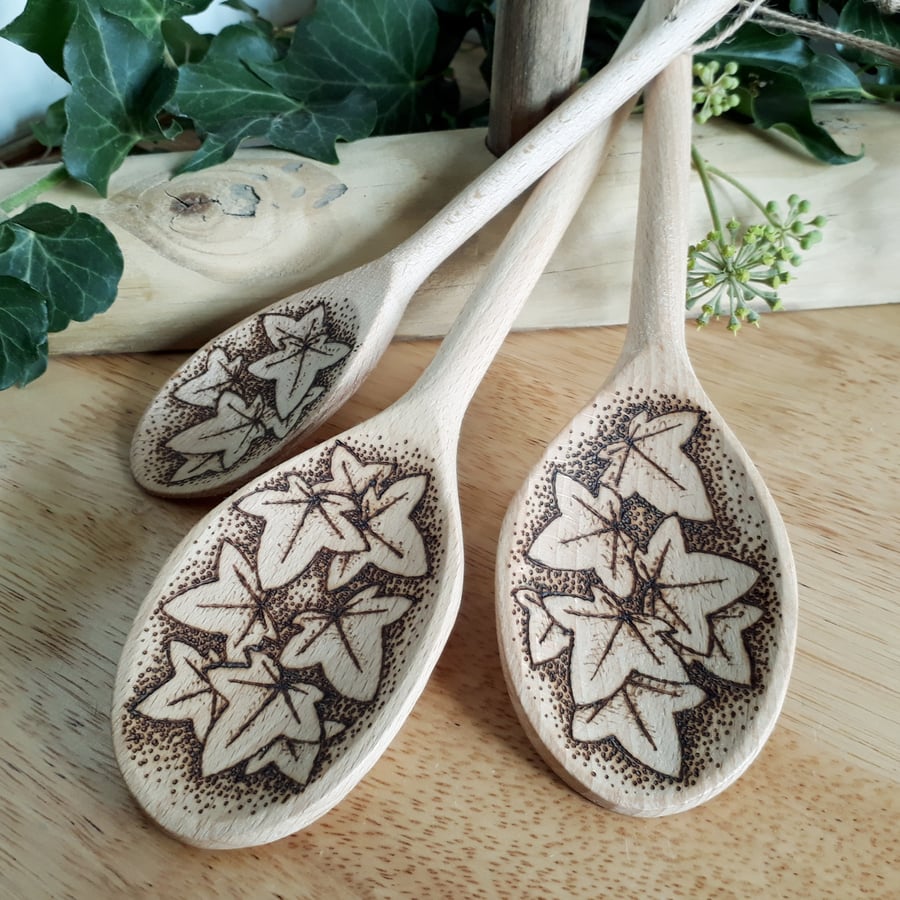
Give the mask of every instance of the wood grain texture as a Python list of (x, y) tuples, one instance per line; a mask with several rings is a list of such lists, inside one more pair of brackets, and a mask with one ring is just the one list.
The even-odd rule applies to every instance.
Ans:
[(163, 828), (189, 843), (206, 848), (240, 848), (272, 842), (310, 825), (345, 797), (384, 752), (424, 688), (451, 631), (460, 603), (464, 565), (456, 470), (457, 440), (467, 405), (604, 160), (613, 128), (606, 124), (564, 158), (535, 188), (478, 286), (421, 379), (400, 400), (371, 419), (279, 465), (234, 492), (188, 533), (164, 565), (137, 615), (119, 664), (113, 709), (113, 734), (118, 764), (136, 800)]
[[(280, 298), (380, 256), (407, 238), (494, 160), (484, 146), (485, 130), (476, 130), (369, 139), (340, 148), (341, 163), (333, 169), (272, 150), (245, 150), (215, 170), (170, 178), (185, 155), (158, 154), (132, 158), (112, 177), (109, 200), (98, 199), (86, 188), (69, 186), (49, 192), (46, 199), (97, 214), (113, 230), (125, 253), (126, 268), (117, 301), (107, 313), (51, 337), (53, 353), (195, 349), (228, 326)], [(711, 122), (697, 128), (697, 144), (707, 158), (747, 183), (760, 197), (782, 201), (793, 191), (811, 200), (814, 210), (830, 217), (824, 241), (809, 251), (795, 281), (783, 291), (787, 305), (796, 309), (898, 302), (900, 295), (892, 270), (882, 262), (892, 254), (900, 181), (896, 150), (897, 112), (889, 108), (822, 105), (823, 123), (849, 153), (865, 147), (865, 158), (847, 166), (827, 167), (805, 157), (774, 135), (759, 135), (725, 122)], [(515, 327), (522, 330), (625, 322), (633, 254), (640, 121), (627, 123), (605, 169)], [(407, 338), (444, 335), (513, 220), (516, 208), (501, 213), (430, 276), (403, 315), (397, 334)], [(0, 170), (0, 193), (5, 196), (47, 171), (46, 167)], [(699, 183), (693, 182), (689, 222), (692, 240), (710, 229)], [(729, 195), (722, 214), (753, 215), (749, 204)], [(236, 214), (254, 194), (259, 197), (252, 216)]]
[[(674, 818), (638, 821), (602, 811), (565, 787), (542, 763), (515, 719), (503, 684), (492, 621), (495, 542), (508, 501), (544, 447), (595, 392), (622, 345), (623, 329), (556, 331), (510, 337), (474, 400), (464, 426), (459, 461), (468, 566), (461, 612), (444, 654), (418, 705), (387, 753), (346, 801), (305, 832), (268, 847), (227, 853), (193, 850), (168, 837), (141, 816), (118, 776), (107, 719), (116, 661), (137, 606), (168, 552), (210, 504), (177, 504), (145, 496), (129, 479), (126, 449), (139, 412), (178, 360), (167, 356), (52, 360), (47, 377), (22, 391), (2, 394), (0, 634), (0, 765), (2, 769), (0, 893), (13, 898), (135, 897), (505, 897), (788, 896), (893, 897), (898, 889), (898, 656), (900, 637), (893, 599), (898, 570), (894, 545), (900, 496), (894, 474), (900, 431), (896, 362), (900, 309), (876, 308), (781, 315), (739, 338), (712, 329), (687, 335), (691, 358), (711, 397), (760, 466), (788, 524), (800, 575), (801, 609), (798, 655), (783, 715), (762, 754), (739, 782), (708, 804)], [(362, 390), (316, 439), (340, 432), (400, 396), (434, 354), (432, 342), (394, 344)]]
[(589, 8), (588, 0), (558, 0), (552, 4), (539, 0), (501, 0), (497, 6), (491, 80), (491, 106), (486, 143), (491, 152), (499, 156), (516, 142), (563, 99), (579, 80)]
[(783, 522), (756, 468), (699, 386), (685, 351), (683, 323), (685, 210), (690, 156), (691, 58), (685, 55), (669, 65), (645, 90), (644, 135), (633, 286), (627, 339), (619, 360), (598, 393), (547, 448), (510, 504), (497, 545), (496, 608), (501, 660), (513, 704), (527, 733), (554, 771), (581, 793), (604, 807), (637, 816), (669, 815), (708, 801), (733, 783), (753, 761), (774, 727), (787, 689), (797, 633), (797, 577)]
[[(468, 328), (453, 327), (447, 337), (471, 344), (476, 353), (457, 354), (457, 421), (483, 369), (478, 360), (489, 360), (508, 331), (507, 314), (511, 301), (518, 312), (572, 219), (609, 148), (610, 141), (634, 104), (627, 85), (649, 79), (658, 66), (649, 49), (656, 43), (667, 53), (679, 43), (664, 12), (641, 11), (626, 33), (621, 48), (607, 68), (474, 181), (416, 233), (382, 257), (276, 303), (213, 338), (173, 374), (140, 420), (132, 445), (132, 470), (137, 481), (151, 493), (184, 497), (223, 494), (291, 455), (299, 442), (326, 419), (353, 393), (392, 339), (404, 309), (430, 270), (507, 199), (527, 173), (541, 172), (561, 144), (582, 129), (581, 117), (595, 121), (594, 130), (554, 168), (552, 178), (534, 191), (473, 292), (484, 299), (466, 305), (460, 317), (472, 323)], [(487, 328), (481, 321), (485, 300), (498, 305)], [(466, 385), (461, 380), (469, 360), (476, 360)], [(585, 111), (584, 91), (597, 102)]]

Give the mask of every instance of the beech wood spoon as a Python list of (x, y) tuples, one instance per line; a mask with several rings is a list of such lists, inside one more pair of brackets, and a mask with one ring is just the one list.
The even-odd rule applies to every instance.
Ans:
[(607, 124), (563, 159), (538, 185), (434, 359), (413, 388), (385, 411), (273, 469), (216, 506), (187, 536), (168, 559), (140, 610), (120, 660), (112, 713), (117, 760), (134, 797), (163, 827), (189, 843), (209, 847), (241, 847), (275, 840), (308, 825), (342, 799), (386, 749), (423, 689), (455, 621), (462, 590), (463, 546), (456, 480), (456, 445), (468, 402), (589, 187), (606, 150), (612, 128)]
[(772, 730), (784, 699), (792, 663), (797, 626), (797, 587), (791, 551), (783, 522), (759, 473), (700, 387), (687, 356), (684, 334), (687, 176), (689, 172), (691, 97), (690, 59), (682, 56), (645, 91), (644, 138), (633, 285), (627, 338), (616, 367), (596, 397), (550, 445), (512, 502), (504, 522), (498, 548), (496, 605), (499, 645), (509, 691), (524, 729), (549, 764), (567, 783), (598, 804), (635, 816), (655, 816), (686, 810), (722, 791), (748, 767)]
[(226, 493), (288, 455), (297, 442), (327, 419), (356, 389), (384, 352), (411, 297), (431, 272), (457, 248), (641, 88), (658, 71), (712, 25), (734, 4), (734, 0), (685, 0), (674, 14), (649, 32), (626, 54), (620, 55), (492, 165), (419, 231), (381, 258), (273, 304), (212, 340), (186, 361), (164, 385), (139, 422), (132, 442), (131, 467), (137, 482), (151, 493), (187, 497)]

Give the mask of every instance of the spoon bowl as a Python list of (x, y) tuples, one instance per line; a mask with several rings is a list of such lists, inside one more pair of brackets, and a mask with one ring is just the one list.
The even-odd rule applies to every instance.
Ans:
[(782, 519), (758, 471), (699, 385), (686, 354), (683, 322), (686, 178), (689, 166), (690, 60), (683, 57), (672, 64), (647, 90), (632, 307), (626, 343), (615, 369), (596, 397), (550, 445), (509, 506), (498, 544), (496, 612), (503, 670), (516, 711), (531, 740), (557, 775), (594, 802), (630, 816), (657, 816), (686, 810), (714, 796), (738, 778), (756, 756), (774, 726), (786, 693), (797, 630), (797, 586), (790, 547)]
[(208, 847), (237, 847), (269, 842), (303, 828), (339, 802), (384, 751), (420, 695), (453, 626), (462, 592), (463, 552), (456, 474), (456, 443), (468, 402), (586, 192), (605, 153), (612, 128), (604, 127), (565, 158), (537, 187), (436, 356), (414, 387), (387, 410), (262, 475), (214, 508), (176, 548), (141, 607), (122, 654), (114, 696), (113, 729), (118, 762), (131, 792), (154, 819), (184, 841)]
[(733, 4), (733, 0), (692, 0), (643, 35), (626, 54), (621, 54), (488, 168), (426, 225), (388, 254), (350, 272), (289, 297), (248, 318), (201, 348), (166, 382), (138, 424), (132, 441), (131, 466), (136, 481), (151, 493), (177, 497), (195, 497), (225, 493), (289, 456), (301, 441), (331, 415), (360, 384), (386, 348), (411, 297), (434, 268), (640, 89), (653, 75), (719, 19)]

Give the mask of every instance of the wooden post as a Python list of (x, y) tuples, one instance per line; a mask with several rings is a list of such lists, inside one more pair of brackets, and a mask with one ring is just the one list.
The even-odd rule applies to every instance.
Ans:
[(491, 90), (491, 103), (487, 147), (497, 155), (502, 154), (566, 97), (577, 83), (581, 67), (590, 0), (499, 0)]

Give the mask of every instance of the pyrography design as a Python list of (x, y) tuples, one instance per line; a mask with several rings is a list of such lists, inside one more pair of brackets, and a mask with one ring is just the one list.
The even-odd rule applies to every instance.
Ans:
[(584, 572), (584, 596), (521, 581), (513, 590), (513, 599), (525, 613), (525, 642), (531, 670), (565, 663), (569, 736), (575, 743), (615, 740), (631, 759), (661, 774), (678, 780), (682, 775), (683, 739), (679, 731), (678, 714), (708, 702), (707, 690), (698, 683), (696, 664), (721, 681), (751, 686), (755, 668), (743, 634), (763, 617), (763, 609), (745, 599), (761, 575), (756, 567), (735, 557), (690, 546), (689, 537), (696, 522), (717, 523), (701, 469), (684, 448), (694, 437), (703, 413), (688, 408), (655, 415), (643, 408), (630, 415), (612, 439), (590, 446), (600, 477), (591, 487), (559, 468), (549, 476), (550, 518), (536, 521), (525, 556), (552, 584), (554, 572)]
[[(272, 766), (300, 786), (308, 783), (323, 745), (352, 725), (353, 711), (376, 701), (389, 660), (385, 634), (416, 604), (415, 596), (396, 590), (397, 583), (412, 584), (429, 574), (429, 554), (416, 515), (430, 479), (424, 472), (400, 472), (394, 462), (366, 461), (339, 442), (326, 459), (329, 474), (317, 481), (291, 471), (275, 486), (248, 492), (234, 501), (234, 510), (259, 536), (254, 548), (224, 538), (218, 546), (213, 577), (187, 586), (162, 603), (162, 618), (177, 627), (163, 645), (162, 677), (151, 678), (131, 705), (132, 714), (149, 722), (189, 723), (199, 777), (206, 778), (231, 770), (240, 779)], [(329, 718), (322, 707), (342, 709), (341, 718)], [(300, 576), (306, 576), (302, 591), (291, 591)], [(317, 590), (307, 588), (312, 573)]]

